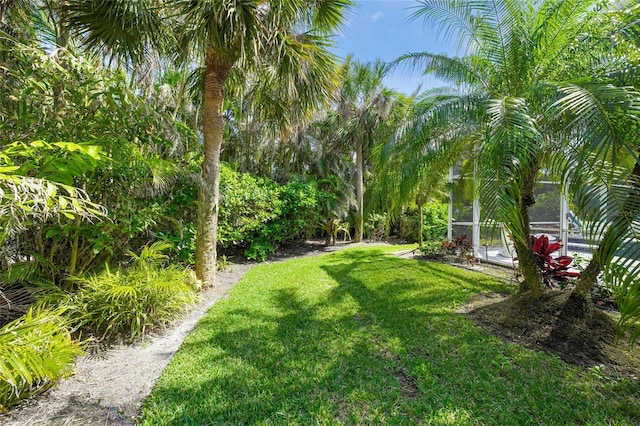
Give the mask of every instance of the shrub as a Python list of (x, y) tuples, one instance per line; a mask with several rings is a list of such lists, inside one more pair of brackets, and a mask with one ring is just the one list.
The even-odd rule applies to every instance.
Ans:
[[(438, 202), (429, 202), (423, 206), (423, 220), (422, 229), (424, 241), (440, 241), (446, 236), (448, 216), (448, 208), (447, 204)], [(400, 224), (399, 235), (401, 239), (410, 242), (416, 242), (418, 234), (418, 213), (416, 209), (411, 209), (403, 214), (400, 219)]]
[[(319, 218), (318, 191), (315, 185), (297, 181), (290, 181), (287, 185), (281, 186), (270, 180), (235, 171), (224, 162), (221, 166), (220, 205), (217, 242), (221, 251), (239, 248), (244, 249), (244, 255), (250, 259), (264, 260), (281, 243), (306, 237), (313, 229)], [(173, 192), (171, 198), (167, 197), (167, 215), (181, 218), (180, 223), (176, 223), (174, 227), (158, 233), (157, 237), (173, 245), (171, 260), (189, 264), (193, 263), (196, 237), (197, 183), (183, 178)]]
[(267, 259), (268, 255), (274, 253), (276, 249), (275, 245), (269, 242), (265, 241), (253, 241), (249, 247), (244, 250), (244, 255), (247, 259), (252, 260), (264, 261)]
[(423, 205), (423, 236), (426, 241), (441, 241), (446, 236), (448, 223), (448, 205), (440, 202), (431, 202)]
[[(15, 173), (23, 178), (19, 190), (30, 197), (19, 200), (30, 221), (40, 211), (56, 211), (37, 226), (15, 227), (15, 222), (23, 217), (12, 214), (0, 215), (11, 222), (3, 229), (20, 230), (19, 239), (26, 242), (8, 251), (11, 263), (28, 259), (35, 253), (47, 259), (54, 267), (54, 274), (46, 278), (52, 280), (62, 279), (66, 275), (98, 270), (104, 264), (122, 256), (125, 248), (142, 246), (156, 232), (172, 231), (176, 221), (172, 218), (185, 216), (171, 213), (173, 199), (177, 210), (184, 209), (174, 187), (177, 177), (183, 174), (190, 153), (183, 154), (182, 147), (194, 145), (197, 137), (173, 110), (165, 109), (162, 102), (150, 102), (148, 96), (140, 96), (140, 89), (128, 74), (66, 52), (64, 69), (43, 49), (21, 43), (14, 39), (3, 38), (2, 50), (9, 49), (12, 66), (2, 74), (0, 88), (2, 153), (4, 166), (17, 166)], [(87, 206), (88, 197), (108, 209), (109, 220), (91, 223), (66, 218), (81, 206)], [(64, 87), (63, 102), (59, 105), (51, 100), (59, 87)], [(62, 184), (75, 186), (84, 190), (73, 190), (75, 197)], [(171, 201), (161, 205), (161, 194)], [(40, 196), (35, 190), (39, 187), (45, 190)], [(160, 90), (147, 95), (160, 96)], [(49, 204), (35, 203), (39, 200), (45, 200)], [(5, 191), (8, 182), (3, 178)]]
[(460, 262), (462, 262), (466, 260), (472, 263), (476, 261), (473, 251), (473, 246), (471, 238), (467, 234), (462, 234), (455, 237), (450, 241), (446, 240), (442, 241), (441, 245), (444, 251), (449, 254), (454, 255), (458, 255)]
[(364, 226), (365, 228), (365, 235), (369, 238), (374, 241), (378, 241), (382, 240), (385, 236), (385, 231), (387, 216), (384, 214), (370, 213)]
[(399, 237), (403, 240), (412, 243), (417, 241), (417, 223), (418, 221), (417, 214), (413, 213), (404, 213), (400, 218), (399, 233)]
[(218, 241), (223, 249), (236, 246), (245, 248), (244, 255), (250, 259), (265, 260), (269, 253), (274, 252), (278, 244), (302, 238), (314, 227), (318, 219), (318, 199), (317, 190), (314, 185), (296, 181), (289, 182), (286, 186), (281, 186), (270, 180), (236, 172), (224, 164), (221, 169), (221, 196)]
[(280, 221), (282, 225), (283, 234), (280, 234), (284, 241), (305, 238), (312, 233), (318, 220), (320, 220), (319, 207), (319, 193), (315, 185), (294, 180), (282, 187), (280, 196), (283, 202)]
[(282, 211), (282, 201), (280, 197), (280, 187), (274, 182), (244, 173), (239, 173), (224, 164), (221, 169), (220, 192), (221, 196), (218, 233), (218, 241), (222, 247), (239, 246), (249, 246), (259, 236), (264, 225), (278, 218)]
[(133, 265), (126, 269), (106, 270), (101, 273), (72, 279), (78, 286), (77, 292), (69, 293), (55, 289), (39, 299), (39, 303), (45, 306), (60, 306), (66, 309), (65, 314), (75, 328), (103, 340), (118, 337), (131, 341), (145, 334), (147, 329), (167, 324), (178, 317), (185, 307), (196, 302), (197, 283), (189, 271), (175, 266), (161, 267), (166, 257), (160, 253), (169, 246), (165, 243), (155, 243), (149, 247), (145, 247), (139, 256), (131, 253), (134, 260)]
[(424, 242), (422, 246), (418, 247), (419, 252), (424, 256), (430, 258), (436, 258), (442, 256), (444, 250), (443, 245), (443, 241), (438, 241), (428, 240)]
[(562, 256), (552, 257), (553, 253), (557, 252), (562, 246), (561, 242), (550, 243), (548, 236), (542, 234), (539, 238), (534, 235), (530, 236), (531, 247), (536, 257), (538, 266), (544, 282), (547, 287), (551, 287), (555, 284), (568, 282), (572, 278), (580, 277), (580, 272), (569, 270), (573, 262), (573, 258), (569, 256)]
[(40, 310), (30, 309), (24, 316), (0, 328), (0, 412), (4, 412), (7, 408), (20, 400), (42, 392), (52, 386), (57, 380), (70, 376), (72, 372), (71, 367), (77, 355), (82, 352), (78, 343), (72, 340), (66, 321), (60, 316), (60, 311)]

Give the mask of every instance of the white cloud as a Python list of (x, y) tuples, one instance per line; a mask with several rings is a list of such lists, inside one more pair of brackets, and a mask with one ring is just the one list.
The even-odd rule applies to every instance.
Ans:
[(376, 12), (376, 13), (370, 16), (371, 21), (374, 22), (378, 21), (380, 19), (384, 16), (384, 13), (380, 12)]

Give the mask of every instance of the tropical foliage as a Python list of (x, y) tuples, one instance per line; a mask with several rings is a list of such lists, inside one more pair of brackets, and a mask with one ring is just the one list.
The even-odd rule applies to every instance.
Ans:
[[(349, 55), (341, 65), (330, 49), (351, 0), (201, 0), (78, 0), (48, 1), (0, 0), (0, 327), (0, 409), (44, 389), (69, 372), (68, 365), (80, 351), (70, 335), (92, 335), (99, 339), (135, 340), (151, 328), (169, 323), (195, 301), (198, 288), (214, 285), (217, 253), (262, 260), (289, 241), (324, 235), (328, 246), (340, 239), (380, 239), (396, 236), (418, 242), (427, 256), (445, 251), (472, 258), (470, 239), (463, 235), (444, 242), (447, 208), (442, 202), (450, 165), (474, 175), (452, 189), (480, 195), (484, 215), (505, 226), (515, 245), (525, 293), (539, 299), (549, 284), (578, 277), (571, 301), (584, 305), (597, 282), (605, 277), (620, 309), (620, 333), (630, 332), (632, 340), (640, 339), (640, 178), (639, 9), (635, 0), (604, 2), (597, 0), (418, 0), (413, 15), (460, 44), (460, 57), (421, 52), (404, 55), (390, 65), (378, 60), (364, 64)], [(558, 245), (531, 234), (530, 218), (555, 201), (556, 194), (535, 195), (534, 190), (542, 178), (560, 181), (587, 239), (594, 244), (593, 258), (576, 277), (569, 257), (554, 257)], [(402, 95), (385, 86), (386, 75), (401, 65), (443, 78), (451, 86)], [(28, 309), (35, 301), (55, 311)]]
[(313, 233), (318, 217), (317, 211), (319, 192), (314, 184), (309, 184), (294, 180), (283, 186), (264, 178), (257, 178), (247, 174), (239, 174), (223, 164), (221, 170), (221, 188), (223, 196), (221, 202), (219, 235), (218, 241), (224, 249), (236, 246), (245, 247), (245, 256), (250, 259), (265, 260), (268, 254), (274, 252), (278, 244), (290, 241), (303, 239)]
[(144, 335), (149, 328), (166, 325), (177, 318), (184, 308), (195, 303), (197, 299), (195, 292), (198, 288), (196, 280), (188, 270), (175, 266), (165, 267), (167, 256), (161, 253), (170, 247), (167, 243), (155, 243), (142, 249), (141, 254), (129, 253), (133, 262), (129, 268), (113, 270), (107, 269), (103, 272), (82, 277), (71, 277), (78, 289), (71, 293), (61, 289), (49, 288), (46, 294), (39, 299), (39, 304), (45, 307), (65, 309), (65, 315), (74, 329), (86, 335), (94, 336), (98, 339), (104, 341), (118, 337), (131, 341)]
[(0, 328), (0, 412), (4, 412), (6, 408), (20, 400), (42, 392), (54, 385), (57, 380), (67, 377), (72, 373), (71, 366), (75, 360), (76, 356), (82, 352), (79, 345), (72, 340), (68, 324), (60, 311), (36, 310), (30, 309), (24, 316)]
[(388, 119), (392, 108), (394, 93), (383, 85), (383, 80), (386, 70), (385, 64), (381, 61), (365, 64), (354, 62), (347, 58), (342, 69), (342, 81), (336, 107), (337, 120), (340, 131), (340, 139), (343, 145), (351, 146), (355, 156), (356, 180), (356, 193), (357, 211), (356, 215), (354, 241), (359, 242), (363, 240), (365, 211), (364, 202), (364, 183), (365, 161), (372, 149), (390, 135), (390, 128)]
[[(594, 220), (585, 232), (596, 239), (607, 228), (617, 235), (601, 242), (609, 256), (606, 260), (596, 254), (602, 266), (613, 259), (617, 244), (629, 238), (625, 232), (633, 229), (634, 215), (616, 213), (623, 204), (615, 187), (625, 186), (623, 174), (614, 173), (622, 155), (636, 152), (632, 140), (617, 128), (621, 115), (635, 121), (638, 93), (618, 77), (628, 63), (621, 57), (611, 56), (612, 48), (596, 36), (583, 44), (579, 43), (607, 12), (595, 1), (542, 2), (490, 1), (469, 2), (421, 0), (413, 17), (439, 27), (447, 37), (454, 37), (467, 49), (464, 57), (452, 57), (424, 52), (404, 55), (397, 61), (431, 73), (456, 85), (456, 89), (433, 93), (420, 103), (423, 114), (401, 135), (422, 134), (413, 143), (431, 158), (426, 165), (438, 167), (440, 157), (453, 164), (464, 151), (477, 164), (477, 188), (485, 214), (504, 223), (513, 239), (527, 288), (535, 298), (543, 292), (543, 281), (530, 240), (529, 210), (535, 203), (533, 189), (540, 173), (544, 170), (562, 178), (578, 212), (585, 218), (593, 217), (595, 199), (600, 206), (599, 217), (624, 218), (619, 229)], [(625, 256), (630, 267), (635, 256)]]
[[(198, 199), (198, 220), (195, 261), (196, 275), (208, 285), (213, 285), (215, 276), (216, 242), (218, 230), (220, 156), (224, 131), (224, 108), (225, 92), (232, 89), (229, 85), (252, 72), (264, 76), (264, 85), (274, 93), (295, 94), (297, 110), (305, 112), (327, 98), (333, 84), (331, 77), (334, 64), (333, 56), (327, 51), (328, 37), (340, 24), (343, 11), (350, 4), (348, 0), (335, 0), (316, 2), (292, 0), (273, 3), (253, 1), (239, 3), (234, 1), (195, 2), (183, 0), (161, 2), (147, 1), (138, 2), (133, 10), (124, 2), (99, 2), (99, 6), (84, 0), (67, 1), (71, 27), (82, 32), (89, 44), (124, 56), (138, 63), (148, 46), (154, 46), (161, 51), (165, 49), (167, 40), (172, 43), (184, 63), (197, 63), (201, 72), (203, 160)], [(274, 112), (274, 117), (282, 117), (279, 124), (288, 124), (281, 111), (266, 108), (267, 114)], [(272, 103), (272, 108), (282, 107), (284, 103)], [(162, 34), (173, 34), (163, 38)]]
[(569, 256), (553, 256), (558, 252), (562, 246), (562, 242), (550, 242), (547, 235), (543, 234), (539, 236), (531, 235), (531, 242), (532, 248), (537, 258), (539, 269), (545, 285), (550, 288), (559, 283), (566, 283), (569, 279), (579, 277), (581, 273), (569, 270), (573, 262), (573, 258)]
[[(226, 39), (236, 37), (235, 27), (219, 26), (218, 15), (188, 2), (90, 2), (86, 1), (40, 2), (0, 2), (0, 135), (0, 192), (2, 260), (0, 315), (3, 325), (19, 315), (37, 298), (43, 305), (63, 307), (63, 314), (78, 331), (104, 339), (112, 337), (135, 338), (146, 330), (170, 321), (195, 299), (196, 280), (181, 266), (166, 266), (143, 260), (163, 249), (187, 264), (194, 260), (194, 239), (206, 236), (206, 232), (195, 232), (199, 209), (194, 201), (202, 182), (218, 178), (212, 167), (211, 135), (221, 136), (221, 122), (211, 121), (211, 109), (223, 110), (220, 85), (211, 102), (211, 74), (220, 70), (210, 66), (214, 45), (237, 46)], [(314, 110), (329, 99), (335, 58), (326, 49), (330, 34), (338, 24), (348, 1), (314, 3), (289, 1), (274, 9), (253, 1), (240, 11), (230, 2), (211, 2), (217, 9), (233, 12), (247, 31), (237, 40), (240, 47), (213, 59), (227, 70), (213, 79), (222, 84), (235, 63), (226, 91), (243, 97), (246, 108), (234, 111), (225, 120), (228, 129), (243, 120), (263, 119), (266, 124), (259, 138), (286, 143), (294, 127), (304, 128)], [(250, 257), (264, 258), (278, 244), (314, 231), (317, 193), (313, 178), (308, 185), (287, 175), (282, 185), (227, 171), (229, 192), (223, 206), (222, 242), (224, 248), (245, 247)], [(169, 52), (184, 51), (184, 61), (171, 62)], [(148, 244), (155, 239), (171, 241), (175, 246)], [(273, 109), (255, 107), (270, 98)], [(202, 213), (199, 218), (207, 222), (218, 218)], [(296, 103), (298, 115), (291, 115), (290, 103)], [(204, 158), (204, 180), (198, 178)], [(238, 219), (247, 226), (236, 227)]]

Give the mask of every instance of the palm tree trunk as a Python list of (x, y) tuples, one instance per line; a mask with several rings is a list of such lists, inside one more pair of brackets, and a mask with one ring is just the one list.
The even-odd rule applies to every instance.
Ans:
[(4, 24), (4, 18), (6, 11), (8, 8), (8, 0), (0, 0), (0, 25)]
[(391, 229), (390, 214), (388, 210), (385, 214), (385, 240), (389, 240), (391, 231)]
[(325, 229), (326, 235), (325, 246), (329, 247), (334, 246), (335, 246), (335, 229), (337, 221), (334, 219), (327, 219), (325, 222)]
[(421, 204), (417, 204), (418, 208), (418, 243), (419, 247), (422, 247), (423, 243), (423, 234), (422, 230), (423, 220), (423, 205)]
[[(622, 230), (620, 228), (621, 222), (614, 220), (614, 224), (608, 228), (593, 256), (590, 262), (581, 275), (572, 293), (572, 297), (580, 296), (585, 302), (588, 298), (589, 292), (596, 282), (603, 266), (606, 266), (614, 255), (615, 251), (610, 250), (606, 253), (604, 248), (612, 246), (610, 242), (617, 238)], [(638, 214), (638, 210), (632, 207), (634, 199), (640, 196), (640, 165), (636, 161), (630, 180), (632, 190), (629, 194), (617, 219), (624, 219), (624, 217), (633, 217)]]
[(364, 224), (364, 207), (363, 194), (364, 190), (363, 185), (363, 149), (361, 141), (358, 141), (356, 148), (356, 174), (357, 180), (356, 185), (357, 207), (356, 223), (355, 230), (354, 242), (363, 242)]
[(539, 299), (542, 295), (543, 291), (542, 277), (538, 265), (537, 259), (533, 251), (529, 238), (531, 232), (528, 208), (535, 204), (534, 191), (535, 178), (538, 172), (538, 167), (533, 166), (524, 180), (521, 197), (518, 201), (519, 216), (521, 221), (522, 236), (514, 238), (514, 246), (518, 257), (519, 267), (523, 277), (525, 287), (520, 290), (529, 289), (531, 294), (535, 299)]
[(223, 135), (223, 120), (224, 84), (231, 66), (220, 63), (211, 51), (208, 51), (205, 62), (205, 74), (203, 98), (203, 123), (204, 155), (198, 199), (198, 212), (195, 263), (196, 276), (206, 286), (213, 286), (215, 281), (216, 265), (216, 246), (219, 204), (220, 155)]
[(58, 3), (58, 8), (57, 13), (59, 18), (56, 39), (56, 43), (59, 48), (66, 49), (68, 45), (69, 39), (69, 29), (67, 23), (67, 12), (68, 0), (60, 0)]

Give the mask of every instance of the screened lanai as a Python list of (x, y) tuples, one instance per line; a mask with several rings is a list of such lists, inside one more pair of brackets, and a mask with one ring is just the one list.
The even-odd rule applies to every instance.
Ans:
[[(516, 255), (511, 242), (502, 224), (493, 218), (483, 215), (481, 203), (474, 188), (474, 172), (466, 170), (460, 165), (450, 168), (449, 179), (449, 203), (448, 240), (465, 235), (471, 240), (474, 256), (481, 261), (508, 266), (513, 266)], [(581, 224), (572, 212), (566, 199), (562, 193), (560, 184), (542, 176), (535, 188), (535, 205), (529, 209), (532, 234), (546, 234), (552, 242), (560, 240), (563, 244), (560, 255), (578, 255), (584, 258), (591, 258), (591, 246), (581, 233)]]

